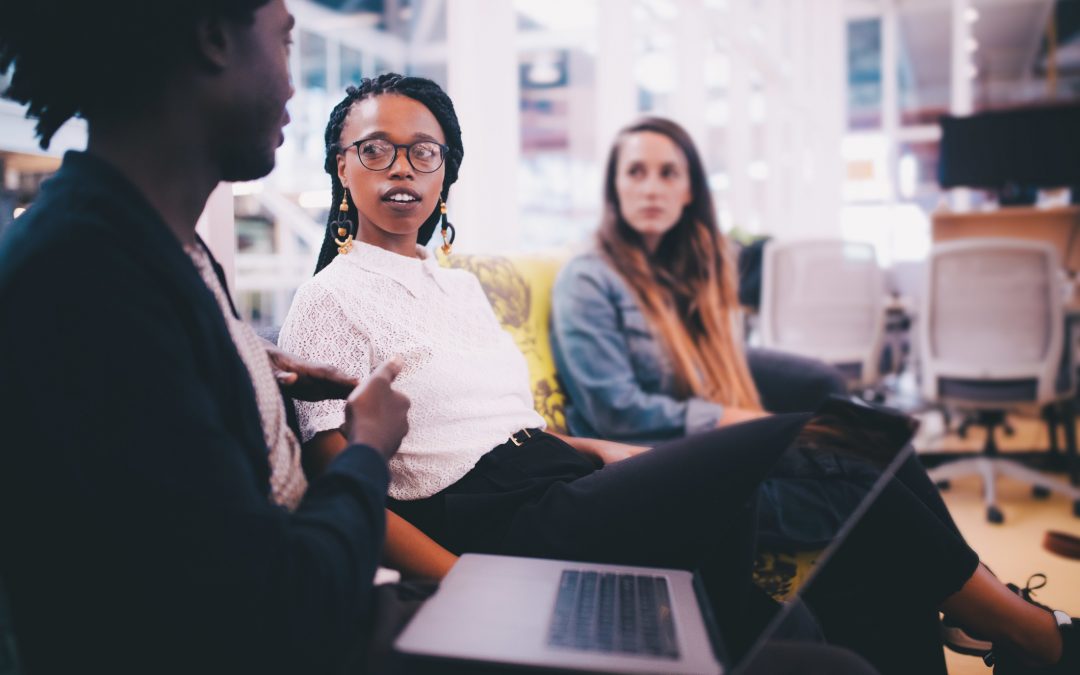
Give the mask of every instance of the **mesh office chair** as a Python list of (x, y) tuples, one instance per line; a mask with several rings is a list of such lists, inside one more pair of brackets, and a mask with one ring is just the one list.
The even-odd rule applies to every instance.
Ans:
[(1006, 412), (1025, 409), (1039, 411), (1050, 405), (1064, 404), (1066, 430), (1072, 433), (1074, 421), (1068, 402), (1075, 393), (1070, 346), (1064, 344), (1065, 323), (1059, 259), (1055, 247), (1043, 242), (1006, 239), (971, 239), (936, 245), (931, 253), (920, 317), (920, 358), (924, 397), (971, 416), (987, 429), (987, 440), (979, 456), (950, 462), (930, 472), (931, 478), (946, 485), (950, 479), (973, 474), (982, 476), (988, 521), (999, 523), (1004, 520), (995, 497), (995, 476), (1004, 475), (1032, 484), (1039, 494), (1061, 493), (1073, 501), (1075, 514), (1080, 515), (1080, 489), (999, 456), (994, 429), (1004, 424)]
[(843, 373), (853, 388), (869, 388), (877, 384), (885, 327), (885, 280), (871, 245), (837, 240), (810, 240), (786, 242), (770, 241), (765, 248), (764, 255), (760, 323), (762, 346), (819, 359), (835, 366)]

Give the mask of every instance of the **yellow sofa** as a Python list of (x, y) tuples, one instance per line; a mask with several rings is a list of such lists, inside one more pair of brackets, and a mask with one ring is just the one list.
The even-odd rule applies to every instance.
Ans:
[[(565, 409), (567, 398), (557, 376), (550, 339), (551, 289), (565, 258), (557, 256), (517, 256), (443, 255), (439, 252), (438, 259), (443, 266), (467, 270), (477, 276), (501, 324), (513, 337), (527, 360), (536, 410), (545, 418), (551, 431), (567, 433)], [(810, 574), (819, 552), (791, 551), (764, 551), (757, 556), (754, 575), (756, 583), (779, 600), (789, 598)]]

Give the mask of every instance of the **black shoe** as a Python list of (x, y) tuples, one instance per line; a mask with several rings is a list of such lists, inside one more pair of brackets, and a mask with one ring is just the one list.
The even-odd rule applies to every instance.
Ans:
[[(1053, 612), (1049, 607), (1034, 600), (1033, 597), (1035, 591), (1044, 587), (1047, 585), (1047, 578), (1045, 574), (1037, 573), (1030, 576), (1023, 590), (1016, 585), (1011, 583), (1005, 584), (1009, 589), (1016, 594), (1021, 596), (1025, 601), (1049, 612)], [(1041, 582), (1036, 586), (1032, 586), (1032, 582), (1038, 578)]]
[(1022, 664), (1016, 656), (1005, 650), (996, 651), (984, 658), (988, 665), (994, 664), (994, 675), (1077, 675), (1080, 671), (1080, 619), (1070, 617), (1062, 611), (1053, 611), (1062, 642), (1062, 655), (1058, 662), (1050, 666), (1035, 667)]
[[(981, 657), (990, 664), (994, 661), (988, 659), (993, 649), (993, 645), (989, 638), (982, 636), (967, 629), (947, 616), (943, 616), (941, 620), (940, 629), (941, 638), (945, 646), (955, 652), (967, 655)], [(1012, 592), (1020, 596), (1026, 601), (1049, 612), (1050, 608), (1036, 601), (1032, 597), (1035, 591), (1044, 587), (1047, 582), (1047, 578), (1044, 574), (1038, 573), (1029, 577), (1024, 589), (1020, 589), (1017, 585), (1010, 583), (1006, 585)], [(1032, 582), (1038, 579), (1042, 582), (1032, 587)]]

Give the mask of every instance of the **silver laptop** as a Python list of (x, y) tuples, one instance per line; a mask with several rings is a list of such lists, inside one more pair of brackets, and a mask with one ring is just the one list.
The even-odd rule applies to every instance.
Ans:
[[(394, 644), (398, 652), (416, 657), (536, 669), (618, 673), (722, 674), (733, 666), (727, 659), (696, 575), (689, 571), (476, 554), (464, 554), (441, 583), (438, 591), (424, 604)], [(859, 503), (846, 517), (838, 534), (818, 558), (815, 575), (864, 512), (907, 453), (901, 453), (916, 429), (912, 420), (847, 400), (831, 399), (810, 419), (847, 427), (857, 441), (842, 449), (876, 468)], [(760, 646), (782, 621), (779, 615), (757, 641)]]
[(464, 554), (443, 581), (437, 593), (428, 600), (396, 642), (397, 650), (412, 655), (579, 671), (711, 675), (723, 672), (696, 595), (694, 575), (687, 571), (472, 554)]

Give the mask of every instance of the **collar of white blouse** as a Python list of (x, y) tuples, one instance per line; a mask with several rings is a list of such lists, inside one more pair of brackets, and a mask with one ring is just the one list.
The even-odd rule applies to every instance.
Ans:
[(419, 297), (430, 293), (429, 289), (433, 286), (446, 295), (450, 295), (450, 290), (442, 276), (445, 272), (439, 265), (434, 256), (424, 247), (416, 245), (417, 258), (404, 256), (365, 242), (355, 241), (351, 253), (337, 256), (349, 264), (354, 264), (369, 272), (387, 277), (401, 285), (413, 296)]

